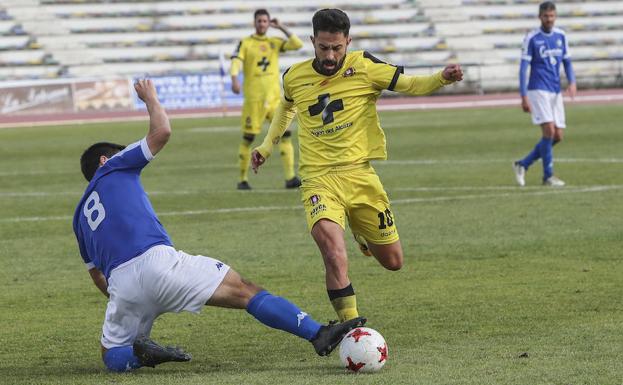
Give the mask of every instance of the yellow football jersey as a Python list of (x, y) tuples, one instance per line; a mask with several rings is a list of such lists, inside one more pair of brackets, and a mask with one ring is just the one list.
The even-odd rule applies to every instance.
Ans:
[[(364, 50), (348, 53), (340, 70), (332, 76), (321, 75), (312, 66), (313, 59), (296, 64), (284, 73), (283, 82), (285, 104), (291, 103), (296, 112), (299, 129), (300, 163), (300, 175), (307, 178), (322, 174), (330, 167), (341, 166), (360, 163), (375, 159), (386, 159), (386, 142), (376, 109), (376, 101), (384, 89), (395, 90), (403, 71), (402, 67), (384, 63)], [(407, 91), (405, 87), (402, 83), (401, 91)], [(432, 91), (427, 88), (422, 94)], [(438, 89), (443, 83), (438, 82)]]
[(262, 101), (272, 97), (279, 97), (280, 71), (278, 60), (280, 52), (284, 52), (288, 50), (296, 50), (302, 47), (302, 42), (296, 35), (291, 34), (287, 40), (277, 37), (262, 36), (254, 34), (241, 40), (239, 44), (231, 58), (232, 62), (230, 73), (231, 76), (237, 76), (240, 70), (241, 63), (244, 77), (243, 82), (243, 93), (245, 100), (252, 101)]
[(337, 73), (331, 76), (322, 75), (312, 67), (313, 59), (298, 63), (289, 68), (283, 75), (284, 94), (264, 141), (256, 150), (266, 159), (271, 154), (273, 144), (277, 143), (295, 116), (297, 116), (299, 145), (299, 170), (302, 178), (307, 179), (327, 173), (333, 167), (355, 165), (375, 159), (386, 159), (385, 136), (380, 124), (376, 108), (376, 102), (383, 89), (394, 91), (410, 95), (424, 95), (453, 82), (442, 77), (442, 70), (432, 75), (420, 76), (403, 75), (403, 67), (386, 64), (365, 51), (354, 51), (346, 55), (343, 65)]

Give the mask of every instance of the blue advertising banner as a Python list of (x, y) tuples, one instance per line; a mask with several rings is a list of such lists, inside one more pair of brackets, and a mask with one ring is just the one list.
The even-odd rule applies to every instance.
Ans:
[[(191, 74), (149, 77), (153, 80), (156, 87), (160, 101), (166, 109), (185, 109), (208, 108), (216, 108), (236, 106), (241, 106), (243, 101), (242, 96), (231, 93), (231, 78), (228, 76), (222, 76), (218, 73), (207, 73), (205, 74)], [(145, 109), (145, 104), (134, 94), (134, 103), (136, 109)]]

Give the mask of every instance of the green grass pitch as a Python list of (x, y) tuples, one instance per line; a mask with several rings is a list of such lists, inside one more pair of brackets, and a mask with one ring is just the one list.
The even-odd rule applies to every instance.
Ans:
[[(352, 278), (362, 314), (388, 340), (389, 362), (379, 374), (350, 376), (340, 367), (338, 356), (318, 357), (306, 341), (265, 327), (244, 312), (206, 307), (201, 315), (167, 314), (156, 322), (152, 335), (157, 342), (182, 345), (195, 356), (191, 363), (169, 364), (124, 375), (107, 374), (100, 359), (99, 339), (106, 300), (93, 286), (79, 256), (70, 223), (74, 208), (86, 185), (79, 171), (79, 155), (90, 143), (101, 140), (130, 143), (147, 132), (146, 122), (0, 129), (0, 384), (15, 384), (497, 384), (621, 384), (623, 380), (623, 108), (619, 106), (568, 106), (566, 140), (555, 148), (555, 172), (568, 185), (560, 190), (540, 186), (541, 163), (529, 170), (525, 189), (515, 186), (510, 163), (527, 153), (539, 138), (539, 131), (518, 108), (423, 111), (380, 114), (388, 141), (389, 161), (374, 163), (389, 194), (406, 255), (405, 266), (400, 272), (385, 271), (372, 259), (360, 255), (350, 233), (346, 233)], [(174, 120), (172, 141), (143, 173), (143, 181), (158, 214), (179, 250), (221, 258), (249, 279), (290, 299), (323, 323), (335, 317), (324, 289), (324, 270), (318, 250), (308, 233), (297, 191), (285, 191), (278, 154), (256, 175), (251, 176), (252, 192), (235, 192), (237, 178), (238, 118)]]

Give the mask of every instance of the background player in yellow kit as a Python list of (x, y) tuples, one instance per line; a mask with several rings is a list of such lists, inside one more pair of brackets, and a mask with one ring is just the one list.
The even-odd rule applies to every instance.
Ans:
[(347, 219), (354, 236), (364, 253), (373, 255), (385, 269), (399, 270), (403, 263), (403, 253), (388, 197), (378, 177), (369, 162), (375, 159), (386, 159), (385, 135), (380, 125), (375, 103), (384, 89), (412, 95), (427, 94), (453, 82), (462, 80), (463, 74), (459, 64), (451, 64), (431, 76), (408, 76), (403, 74), (403, 68), (385, 63), (364, 51), (346, 52), (351, 40), (349, 33), (350, 23), (347, 15), (339, 9), (324, 9), (317, 12), (312, 19), (314, 35), (311, 39), (315, 49), (315, 58), (293, 65), (283, 75), (284, 94), (264, 142), (252, 152), (252, 165), (255, 171), (270, 156), (273, 144), (277, 143), (296, 114), (299, 128), (300, 173), (302, 180), (301, 194), (309, 229), (322, 254), (326, 271), (326, 284), (329, 297), (340, 320), (351, 319), (358, 316), (355, 293), (348, 275), (348, 263), (344, 238), (345, 223)]
[[(251, 145), (256, 135), (260, 133), (263, 124), (265, 120), (271, 121), (274, 111), (280, 101), (280, 75), (278, 59), (280, 52), (300, 49), (303, 43), (297, 36), (291, 33), (275, 19), (271, 20), (268, 11), (264, 9), (257, 9), (254, 14), (255, 34), (241, 40), (231, 59), (230, 74), (232, 78), (232, 91), (236, 94), (240, 93), (240, 83), (238, 77), (241, 67), (243, 72), (243, 91), (244, 101), (242, 115), (242, 125), (243, 137), (239, 149), (239, 156), (240, 178), (237, 188), (241, 190), (247, 190), (251, 188), (248, 182), (248, 171), (250, 159)], [(291, 131), (285, 131), (279, 147), (284, 170), (286, 182), (286, 188), (298, 188), (301, 183), (294, 170), (294, 150), (290, 139)], [(277, 28), (287, 36), (287, 40), (276, 37), (268, 37), (266, 33), (269, 27)]]

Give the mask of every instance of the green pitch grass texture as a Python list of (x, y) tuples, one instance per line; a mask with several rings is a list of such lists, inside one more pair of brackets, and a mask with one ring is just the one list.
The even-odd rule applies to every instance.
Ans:
[[(162, 344), (181, 345), (194, 355), (190, 363), (171, 363), (123, 375), (107, 373), (101, 361), (99, 339), (107, 299), (94, 287), (81, 260), (71, 226), (71, 215), (86, 185), (79, 171), (79, 156), (90, 143), (105, 140), (129, 144), (146, 134), (147, 122), (0, 129), (0, 383), (5, 384), (499, 384), (622, 384), (623, 376), (623, 108), (619, 106), (569, 106), (564, 142), (555, 147), (555, 174), (568, 183), (560, 190), (541, 186), (541, 162), (528, 171), (526, 188), (516, 187), (510, 164), (533, 148), (541, 133), (518, 108), (500, 109), (420, 111), (380, 114), (388, 141), (389, 161), (374, 164), (389, 194), (405, 253), (404, 269), (397, 272), (384, 271), (374, 259), (360, 255), (350, 233), (346, 233), (352, 281), (357, 293), (360, 311), (389, 343), (389, 361), (379, 374), (351, 375), (341, 368), (337, 352), (328, 357), (317, 357), (307, 341), (263, 326), (244, 311), (207, 308), (200, 314), (166, 314), (156, 321), (151, 337)], [(324, 287), (324, 268), (318, 251), (307, 230), (298, 192), (285, 190), (278, 150), (257, 175), (250, 176), (251, 192), (237, 192), (238, 118), (213, 119), (174, 120), (171, 142), (144, 171), (142, 179), (157, 212), (177, 247), (189, 253), (209, 255), (230, 264), (245, 277), (294, 302), (323, 323), (335, 318)]]

